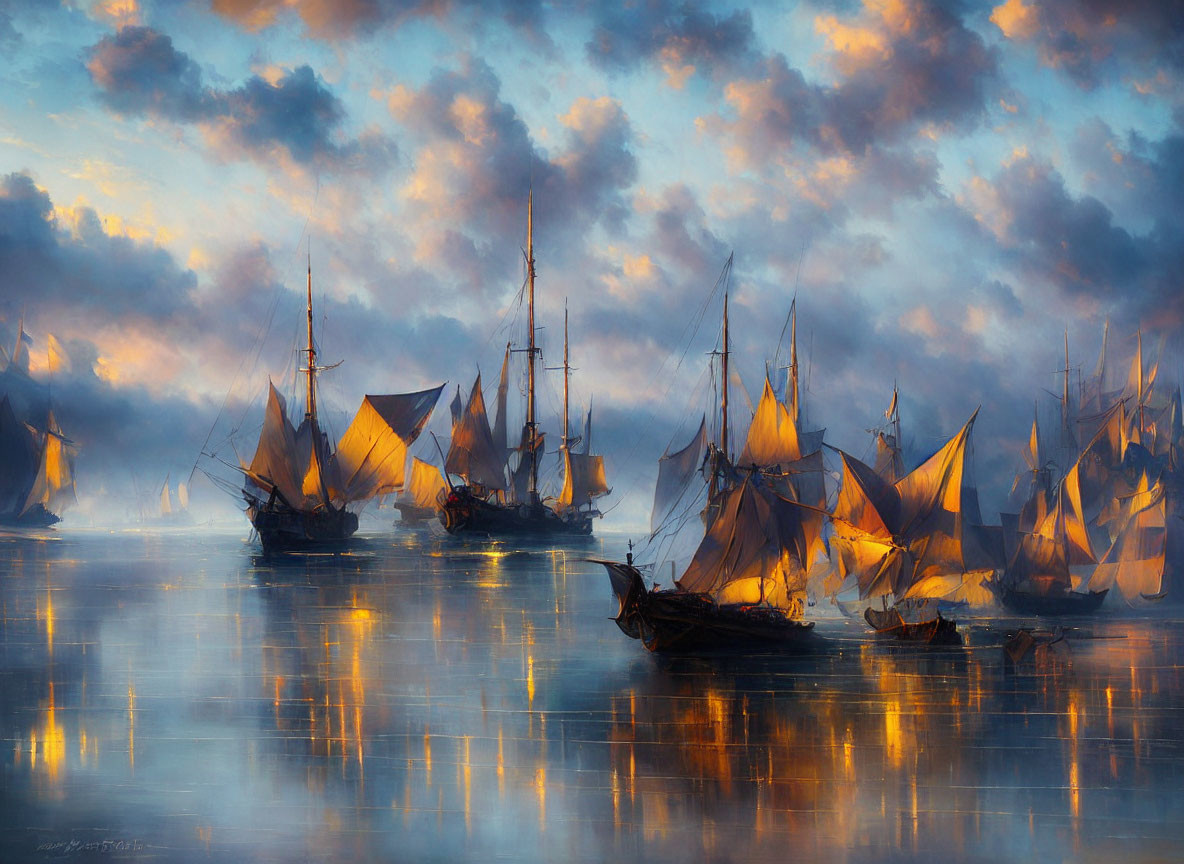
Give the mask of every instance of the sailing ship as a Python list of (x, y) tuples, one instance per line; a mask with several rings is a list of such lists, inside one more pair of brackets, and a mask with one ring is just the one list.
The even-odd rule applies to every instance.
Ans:
[(251, 463), (239, 466), (245, 478), (241, 491), (251, 523), (266, 552), (340, 543), (354, 534), (358, 526), (356, 507), (376, 496), (398, 492), (403, 488), (408, 446), (418, 437), (429, 418), (444, 386), (408, 394), (367, 395), (334, 450), (320, 424), (317, 406), (317, 374), (330, 367), (318, 366), (314, 338), (310, 264), (307, 285), (307, 365), (300, 370), (306, 374), (306, 411), (298, 428), (288, 418), (285, 400), (270, 381), (263, 428)]
[(47, 410), (44, 427), (37, 427), (18, 419), (9, 398), (6, 394), (0, 401), (0, 525), (25, 527), (48, 527), (60, 521), (60, 513), (68, 506), (76, 502), (73, 462), (77, 450), (73, 442), (64, 436), (51, 410)]
[(174, 506), (172, 492), (170, 488), (170, 476), (166, 475), (158, 496), (159, 501), (157, 515), (144, 520), (152, 524), (167, 526), (179, 526), (191, 524), (193, 520), (189, 512), (189, 497), (187, 483), (179, 482), (176, 486), (176, 506)]
[[(701, 523), (705, 531), (684, 570), (670, 588), (647, 584), (630, 551), (625, 563), (603, 561), (619, 608), (614, 620), (624, 634), (640, 640), (649, 651), (738, 650), (766, 647), (803, 647), (812, 641), (814, 622), (802, 620), (807, 602), (807, 577), (811, 559), (822, 543), (823, 509), (802, 499), (815, 493), (807, 478), (821, 475), (821, 452), (803, 453), (797, 426), (796, 350), (789, 396), (791, 408), (778, 399), (767, 376), (739, 461), (731, 458), (728, 439), (729, 347), (727, 278), (733, 261), (730, 256), (720, 280), (724, 285), (722, 350), (714, 353), (721, 359), (719, 441), (707, 444), (705, 417), (688, 444), (661, 457), (651, 520), (653, 542), (668, 524), (675, 523), (672, 533)], [(687, 518), (705, 497), (699, 520)], [(672, 577), (677, 564), (670, 558)]]
[(416, 457), (411, 457), (410, 480), (405, 484), (403, 492), (399, 495), (393, 505), (400, 513), (399, 524), (408, 527), (425, 525), (437, 517), (442, 499), (447, 493), (449, 487), (439, 468)]
[(865, 607), (863, 618), (877, 634), (903, 640), (930, 643), (960, 641), (955, 622), (942, 616), (938, 599), (956, 598), (962, 589), (972, 589), (990, 573), (990, 551), (983, 548), (982, 532), (976, 532), (977, 495), (965, 479), (968, 448), (977, 410), (955, 436), (918, 467), (893, 483), (853, 456), (841, 451), (841, 486), (831, 517), (834, 533), (830, 546), (837, 554), (838, 583), (855, 582), (860, 600), (882, 597), (881, 608)]
[(602, 456), (590, 452), (591, 414), (589, 410), (581, 452), (574, 448), (582, 439), (570, 435), (568, 333), (566, 311), (564, 327), (564, 354), (563, 427), (559, 451), (563, 466), (564, 484), (557, 499), (544, 499), (539, 492), (539, 465), (545, 437), (538, 427), (536, 404), (536, 361), (541, 352), (535, 341), (535, 262), (533, 252), (533, 192), (528, 199), (526, 265), (527, 269), (528, 313), (527, 376), (526, 416), (519, 446), (511, 450), (506, 443), (506, 421), (509, 359), (512, 349), (507, 345), (497, 392), (497, 414), (492, 430), (489, 424), (479, 373), (466, 403), (454, 411), (453, 435), (445, 464), (445, 477), (458, 476), (463, 482), (450, 486), (441, 506), (440, 521), (450, 534), (509, 535), (591, 535), (594, 518), (601, 515), (594, 500), (609, 493)]

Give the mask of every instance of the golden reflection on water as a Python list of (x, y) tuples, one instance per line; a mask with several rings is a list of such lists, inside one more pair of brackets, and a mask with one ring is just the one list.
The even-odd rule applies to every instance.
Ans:
[[(1099, 841), (1158, 828), (1139, 812), (1150, 789), (1181, 802), (1169, 779), (1182, 760), (1172, 748), (1184, 737), (1172, 709), (1183, 692), (1181, 640), (1162, 635), (1166, 624), (1107, 620), (1071, 637), (1069, 658), (1044, 656), (1007, 673), (995, 633), (974, 634), (968, 648), (937, 651), (896, 649), (840, 634), (822, 654), (805, 658), (657, 659), (640, 652), (607, 621), (607, 588), (569, 554), (497, 550), (418, 556), (400, 569), (365, 559), (253, 571), (208, 613), (224, 627), (224, 645), (189, 635), (170, 644), (169, 621), (140, 647), (122, 630), (105, 664), (83, 663), (80, 646), (100, 641), (97, 633), (75, 634), (75, 585), (45, 576), (32, 591), (6, 594), (4, 639), (32, 628), (42, 664), (18, 696), (36, 712), (12, 714), (24, 730), (7, 758), (13, 777), (35, 780), (24, 794), (69, 796), (77, 775), (148, 785), (185, 741), (207, 735), (197, 758), (220, 752), (220, 786), (268, 800), (268, 813), (308, 833), (294, 857), (364, 851), (381, 835), (396, 849), (418, 837), (432, 839), (447, 860), (527, 851), (544, 859), (584, 858), (785, 860), (786, 848), (807, 859), (839, 860), (885, 849), (920, 858), (984, 856), (1005, 839), (1015, 854), (1069, 857)], [(185, 829), (200, 847), (215, 850), (242, 826), (196, 817)], [(150, 595), (156, 614), (190, 616), (183, 575)], [(192, 699), (183, 686), (161, 700), (158, 669), (193, 679), (213, 694), (206, 703)], [(233, 680), (240, 691), (218, 689), (226, 657), (250, 671)], [(99, 760), (99, 738), (120, 745), (125, 734), (128, 759)], [(209, 710), (199, 732), (167, 724)], [(80, 667), (95, 678), (99, 701), (89, 704)], [(211, 801), (191, 797), (185, 807), (213, 810)]]

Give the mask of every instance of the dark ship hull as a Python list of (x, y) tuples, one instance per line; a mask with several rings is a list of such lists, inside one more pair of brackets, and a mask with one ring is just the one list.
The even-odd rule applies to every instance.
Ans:
[(945, 618), (936, 609), (934, 616), (917, 621), (907, 620), (896, 607), (881, 610), (873, 608), (865, 609), (864, 619), (875, 632), (877, 636), (915, 643), (939, 645), (962, 645), (962, 640), (954, 620)]
[(457, 486), (448, 493), (439, 516), (442, 525), (449, 534), (476, 534), (494, 536), (591, 536), (593, 513), (584, 511), (567, 514), (560, 514), (543, 505), (515, 504), (502, 505), (487, 501), (475, 495), (466, 486)]
[(395, 503), (394, 507), (400, 514), (400, 520), (395, 524), (407, 527), (417, 527), (427, 525), (437, 516), (438, 510), (434, 507), (421, 507), (411, 504)]
[(36, 504), (23, 514), (19, 514), (15, 512), (0, 513), (0, 525), (8, 527), (33, 528), (42, 528), (54, 525), (61, 521), (60, 517), (46, 509), (42, 504)]
[(814, 643), (813, 623), (790, 618), (776, 610), (732, 605), (718, 605), (705, 595), (675, 590), (648, 590), (639, 572), (633, 565), (601, 561), (608, 571), (613, 590), (620, 604), (620, 611), (614, 620), (623, 633), (642, 642), (650, 652), (770, 650), (803, 649)]
[(356, 514), (344, 509), (324, 508), (311, 511), (297, 511), (282, 505), (262, 505), (248, 499), (248, 516), (261, 541), (265, 553), (307, 549), (336, 545), (342, 543), (354, 534), (358, 527), (358, 518)]
[(1043, 616), (1060, 616), (1093, 614), (1098, 610), (1109, 590), (1085, 593), (1071, 591), (1041, 595), (1001, 586), (997, 592), (1000, 601), (1004, 607), (1011, 611), (1021, 614)]

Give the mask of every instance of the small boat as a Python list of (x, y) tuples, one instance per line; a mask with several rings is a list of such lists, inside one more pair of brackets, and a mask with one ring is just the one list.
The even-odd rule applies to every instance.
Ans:
[(955, 621), (943, 617), (936, 603), (930, 600), (902, 600), (889, 607), (878, 609), (869, 606), (864, 613), (864, 619), (875, 632), (877, 636), (904, 641), (936, 645), (962, 645), (962, 640)]

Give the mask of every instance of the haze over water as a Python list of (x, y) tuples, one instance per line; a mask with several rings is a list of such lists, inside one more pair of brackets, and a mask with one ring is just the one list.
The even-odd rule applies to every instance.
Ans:
[(469, 543), (398, 533), (364, 537), (349, 554), (292, 556), (266, 563), (240, 535), (191, 532), (6, 536), (0, 542), (0, 722), (4, 726), (0, 858), (200, 861), (391, 860), (745, 861), (930, 859), (946, 853), (956, 860), (1150, 859), (1172, 854), (1182, 840), (1184, 729), (1179, 621), (1130, 617), (1117, 603), (1069, 637), (1069, 656), (1005, 671), (1000, 641), (1017, 622), (970, 623), (969, 648), (940, 650), (877, 646), (861, 626), (815, 606), (822, 650), (802, 657), (664, 659), (648, 655), (616, 629), (607, 578), (586, 556), (620, 557), (624, 537), (554, 548)]

